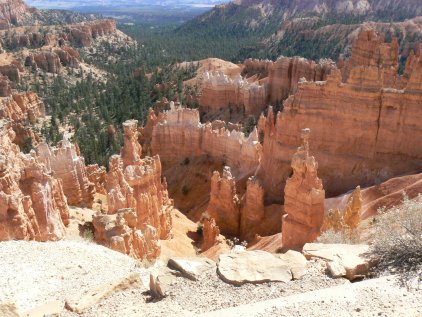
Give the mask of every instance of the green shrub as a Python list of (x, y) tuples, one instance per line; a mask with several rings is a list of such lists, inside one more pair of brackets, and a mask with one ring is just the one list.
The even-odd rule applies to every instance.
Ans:
[(403, 282), (407, 283), (416, 279), (419, 284), (422, 280), (422, 203), (422, 194), (412, 201), (408, 197), (404, 197), (402, 205), (393, 208), (380, 210), (382, 214), (374, 224), (376, 229), (374, 242), (371, 248), (372, 254), (380, 261), (376, 269), (381, 272), (400, 273)]

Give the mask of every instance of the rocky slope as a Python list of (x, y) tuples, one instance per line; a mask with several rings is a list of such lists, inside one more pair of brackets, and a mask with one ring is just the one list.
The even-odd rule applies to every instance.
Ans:
[(32, 9), (25, 4), (23, 0), (4, 0), (0, 2), (0, 29), (5, 29), (12, 25), (21, 25), (25, 23), (28, 23), (31, 18), (33, 14), (37, 14), (38, 13), (36, 9)]
[(267, 1), (253, 0), (251, 1), (234, 1), (224, 5), (218, 6), (209, 12), (187, 23), (180, 28), (179, 32), (192, 32), (211, 41), (219, 41), (215, 34), (223, 34), (230, 39), (233, 34), (233, 40), (242, 39), (244, 44), (237, 48), (237, 54), (233, 60), (245, 59), (252, 56), (275, 59), (281, 55), (288, 56), (300, 56), (311, 59), (328, 58), (337, 59), (340, 52), (350, 52), (350, 48), (363, 24), (369, 23), (381, 32), (397, 36), (403, 40), (401, 49), (406, 55), (406, 45), (421, 39), (422, 35), (416, 22), (422, 10), (417, 0), (408, 1), (382, 0), (364, 0), (342, 1), (323, 0), (291, 1)]

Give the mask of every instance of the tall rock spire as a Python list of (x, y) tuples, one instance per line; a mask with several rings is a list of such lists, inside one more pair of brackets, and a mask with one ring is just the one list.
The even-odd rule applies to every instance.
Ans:
[(291, 165), (293, 170), (293, 175), (287, 180), (285, 188), (285, 211), (287, 214), (283, 217), (282, 226), (282, 241), (284, 249), (301, 249), (305, 243), (314, 241), (319, 234), (323, 221), (325, 192), (323, 188), (322, 182), (317, 175), (318, 164), (313, 156), (309, 155), (309, 143), (310, 129), (303, 129), (301, 135), (302, 145), (293, 156)]

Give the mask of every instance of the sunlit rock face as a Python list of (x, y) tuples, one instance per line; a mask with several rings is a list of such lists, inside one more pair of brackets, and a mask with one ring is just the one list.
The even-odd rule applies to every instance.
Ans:
[(293, 156), (291, 164), (293, 170), (293, 174), (286, 182), (284, 198), (284, 207), (286, 214), (283, 218), (282, 227), (282, 245), (284, 249), (301, 249), (306, 243), (313, 242), (318, 236), (323, 223), (324, 215), (324, 206), (325, 192), (323, 188), (321, 179), (318, 178), (317, 174), (318, 164), (315, 159), (309, 152), (309, 138), (310, 130), (305, 128), (302, 132), (302, 144)]
[[(333, 70), (325, 82), (300, 82), (296, 93), (284, 102), (284, 110), (276, 115), (270, 110), (266, 119), (260, 118), (260, 130), (264, 137), (263, 152), (259, 169), (257, 174), (263, 186), (267, 203), (282, 202), (282, 193), (285, 183), (291, 172), (290, 160), (300, 142), (299, 135), (303, 128), (311, 128), (311, 150), (319, 164), (319, 175), (329, 196), (340, 194), (360, 186), (365, 187), (408, 172), (420, 171), (422, 167), (422, 151), (418, 141), (422, 135), (422, 130), (419, 123), (422, 119), (421, 105), (422, 99), (421, 60), (419, 51), (409, 59), (403, 78), (393, 74), (397, 65), (393, 62), (396, 49), (395, 41), (387, 44), (379, 40), (378, 34), (366, 33), (360, 37), (360, 48), (356, 54), (356, 45), (349, 62), (345, 62), (342, 75), (341, 70)], [(346, 76), (346, 82), (341, 80)]]
[[(106, 177), (106, 187), (108, 202), (108, 215), (114, 215), (114, 218), (99, 218), (96, 227), (102, 234), (98, 241), (117, 250), (135, 257), (150, 259), (158, 256), (160, 252), (159, 239), (166, 239), (171, 238), (172, 221), (171, 212), (174, 203), (169, 199), (166, 184), (161, 178), (161, 164), (159, 156), (142, 158), (142, 148), (138, 141), (138, 128), (136, 119), (124, 122), (124, 145), (121, 151), (121, 155), (115, 155), (110, 158), (110, 169)], [(120, 241), (119, 243), (109, 239), (116, 233), (104, 234), (106, 225), (101, 225), (104, 221), (113, 223), (112, 227), (119, 228), (118, 238), (112, 238)], [(131, 220), (129, 221), (122, 210), (132, 207)], [(126, 236), (131, 236), (128, 241)]]
[(206, 72), (203, 77), (202, 84), (201, 95), (199, 99), (200, 109), (208, 114), (217, 114), (227, 108), (232, 112), (242, 112), (244, 117), (251, 116), (258, 117), (266, 108), (269, 104), (280, 103), (292, 94), (296, 92), (300, 80), (303, 79), (310, 81), (321, 81), (326, 79), (331, 70), (335, 68), (335, 64), (330, 60), (322, 60), (318, 63), (303, 58), (297, 57), (290, 58), (286, 57), (281, 57), (275, 62), (270, 61), (249, 59), (244, 62), (243, 69), (243, 76), (239, 74), (233, 77), (223, 71)]
[(230, 166), (233, 175), (238, 176), (253, 173), (258, 165), (261, 149), (256, 131), (252, 132), (249, 137), (245, 137), (243, 133), (235, 130), (230, 131), (224, 127), (220, 129), (214, 128), (212, 123), (201, 124), (199, 117), (199, 112), (195, 109), (190, 109), (173, 106), (171, 110), (165, 112), (163, 118), (153, 129), (151, 145), (151, 151), (153, 155), (159, 154), (162, 163), (165, 170), (177, 163), (179, 163), (187, 158), (193, 158), (203, 156), (208, 156), (215, 160), (225, 161), (225, 165)]
[(37, 152), (41, 160), (48, 169), (52, 171), (55, 178), (60, 178), (63, 184), (63, 189), (69, 205), (88, 207), (91, 207), (93, 203), (95, 191), (95, 185), (89, 181), (84, 158), (80, 155), (78, 147), (65, 139), (55, 147), (51, 148), (47, 143), (43, 142), (40, 143), (37, 148)]
[(34, 152), (24, 155), (17, 145), (13, 143), (15, 136), (10, 124), (3, 120), (0, 124), (0, 228), (0, 240), (35, 240), (39, 241), (58, 240), (64, 237), (65, 227), (69, 221), (69, 212), (61, 181), (53, 177), (46, 166), (41, 162)]

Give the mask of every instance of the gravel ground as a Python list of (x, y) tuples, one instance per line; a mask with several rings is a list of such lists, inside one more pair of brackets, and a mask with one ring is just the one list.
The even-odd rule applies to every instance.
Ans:
[[(238, 287), (220, 281), (214, 269), (208, 272), (197, 281), (193, 281), (177, 276), (174, 283), (171, 287), (169, 296), (159, 301), (151, 301), (146, 287), (117, 293), (88, 310), (80, 316), (86, 317), (147, 316), (182, 316), (206, 312), (279, 297), (333, 286), (350, 282), (344, 279), (332, 279), (323, 274), (325, 266), (322, 262), (309, 262), (307, 275), (300, 280), (287, 283), (280, 283), (248, 284)], [(62, 317), (72, 317), (77, 316), (67, 311)], [(148, 275), (144, 284), (148, 285)]]
[(422, 292), (413, 290), (411, 291), (399, 286), (399, 284), (395, 278), (390, 276), (351, 284), (347, 284), (327, 289), (324, 289), (306, 293), (298, 294), (283, 298), (212, 312), (201, 315), (201, 317), (239, 316), (246, 317), (267, 317), (271, 316), (284, 317), (301, 317), (305, 316), (322, 317), (330, 316), (343, 317), (365, 316), (382, 317), (418, 317), (422, 316)]
[(177, 276), (171, 287), (169, 296), (160, 301), (152, 301), (148, 293), (149, 271), (158, 269), (165, 264), (159, 263), (148, 269), (141, 267), (138, 262), (126, 256), (95, 244), (77, 241), (66, 241), (43, 243), (19, 241), (0, 243), (0, 302), (14, 300), (22, 311), (56, 300), (63, 302), (69, 297), (127, 275), (131, 272), (140, 272), (144, 286), (116, 293), (91, 308), (81, 315), (64, 310), (62, 317), (100, 317), (155, 316), (181, 316), (194, 313), (201, 313), (315, 290), (348, 283), (346, 279), (331, 279), (324, 274), (324, 263), (319, 261), (308, 261), (308, 274), (300, 280), (287, 283), (246, 284), (238, 287), (227, 284), (221, 281), (214, 270), (207, 272), (196, 282)]
[(25, 311), (39, 305), (56, 300), (64, 302), (67, 297), (125, 276), (135, 269), (136, 261), (128, 257), (93, 243), (72, 241), (49, 242), (45, 243), (21, 241), (0, 242), (0, 302), (14, 301), (20, 310)]

